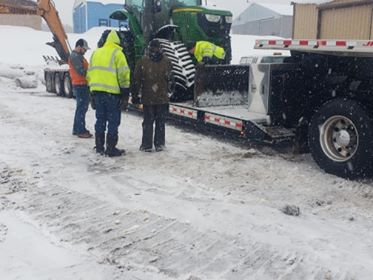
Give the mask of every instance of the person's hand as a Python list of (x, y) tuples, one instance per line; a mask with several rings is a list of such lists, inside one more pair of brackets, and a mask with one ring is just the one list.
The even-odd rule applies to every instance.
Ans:
[(121, 110), (125, 110), (123, 111), (127, 110), (129, 99), (129, 95), (123, 95), (121, 99), (120, 104)]
[(120, 100), (119, 105), (121, 109), (122, 110), (126, 110), (128, 105), (129, 95), (130, 93), (129, 88), (121, 88), (121, 95), (122, 95)]
[(133, 96), (131, 99), (132, 104), (137, 105), (141, 104), (141, 99), (137, 96)]

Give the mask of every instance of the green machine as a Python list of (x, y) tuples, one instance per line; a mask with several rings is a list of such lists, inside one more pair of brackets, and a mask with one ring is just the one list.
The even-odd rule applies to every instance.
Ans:
[(137, 60), (143, 55), (148, 42), (152, 39), (156, 38), (160, 40), (164, 52), (172, 61), (175, 80), (175, 89), (171, 98), (172, 101), (181, 101), (193, 98), (193, 94), (195, 71), (195, 62), (193, 57), (189, 54), (187, 46), (197, 41), (209, 41), (224, 48), (226, 52), (225, 64), (229, 64), (231, 60), (231, 47), (230, 32), (232, 20), (232, 12), (207, 8), (202, 6), (202, 0), (125, 0), (124, 9), (115, 11), (110, 17), (113, 19), (128, 22), (128, 27), (119, 29), (122, 36), (124, 48), (130, 67), (133, 69)]

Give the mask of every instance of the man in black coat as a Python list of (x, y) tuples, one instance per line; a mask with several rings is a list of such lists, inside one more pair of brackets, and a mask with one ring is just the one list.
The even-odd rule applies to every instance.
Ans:
[(162, 52), (160, 42), (155, 39), (149, 42), (148, 53), (141, 58), (137, 64), (134, 73), (134, 84), (132, 96), (132, 103), (135, 104), (142, 103), (143, 105), (144, 118), (142, 126), (143, 130), (142, 142), (140, 148), (141, 151), (150, 152), (152, 151), (153, 143), (153, 127), (155, 122), (154, 145), (156, 151), (162, 151), (165, 147), (165, 121), (167, 113), (169, 100), (169, 86), (172, 81), (172, 66), (171, 62)]

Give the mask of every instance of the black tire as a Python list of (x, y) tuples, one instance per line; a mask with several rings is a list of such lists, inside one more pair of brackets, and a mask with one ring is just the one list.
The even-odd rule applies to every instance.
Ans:
[(65, 96), (68, 98), (72, 98), (73, 96), (71, 80), (69, 73), (65, 73), (64, 75), (63, 82)]
[(177, 102), (189, 100), (193, 99), (193, 94), (195, 74), (195, 67), (192, 58), (185, 45), (181, 42), (177, 41), (175, 42), (164, 39), (157, 39), (160, 41), (162, 49), (165, 55), (171, 60), (172, 66), (172, 70), (174, 79), (173, 92), (171, 93), (170, 100), (173, 102)]
[(61, 73), (57, 72), (56, 72), (54, 76), (54, 79), (55, 91), (58, 96), (65, 96), (64, 90), (63, 79), (63, 73), (61, 76)]
[(313, 116), (309, 125), (308, 138), (309, 146), (312, 156), (318, 165), (324, 170), (329, 173), (346, 178), (353, 179), (362, 178), (371, 176), (373, 153), (373, 122), (365, 107), (353, 100), (343, 99), (335, 99), (324, 104)]
[(55, 93), (54, 80), (54, 76), (52, 72), (45, 72), (45, 79), (46, 87), (46, 91), (51, 93)]

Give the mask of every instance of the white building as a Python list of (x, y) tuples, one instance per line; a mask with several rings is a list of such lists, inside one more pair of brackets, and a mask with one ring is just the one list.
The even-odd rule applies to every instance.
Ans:
[(249, 7), (233, 20), (232, 31), (234, 34), (257, 35), (271, 35), (289, 38), (292, 36), (292, 24), (293, 6), (290, 4), (273, 4), (255, 3), (256, 2), (249, 4)]

